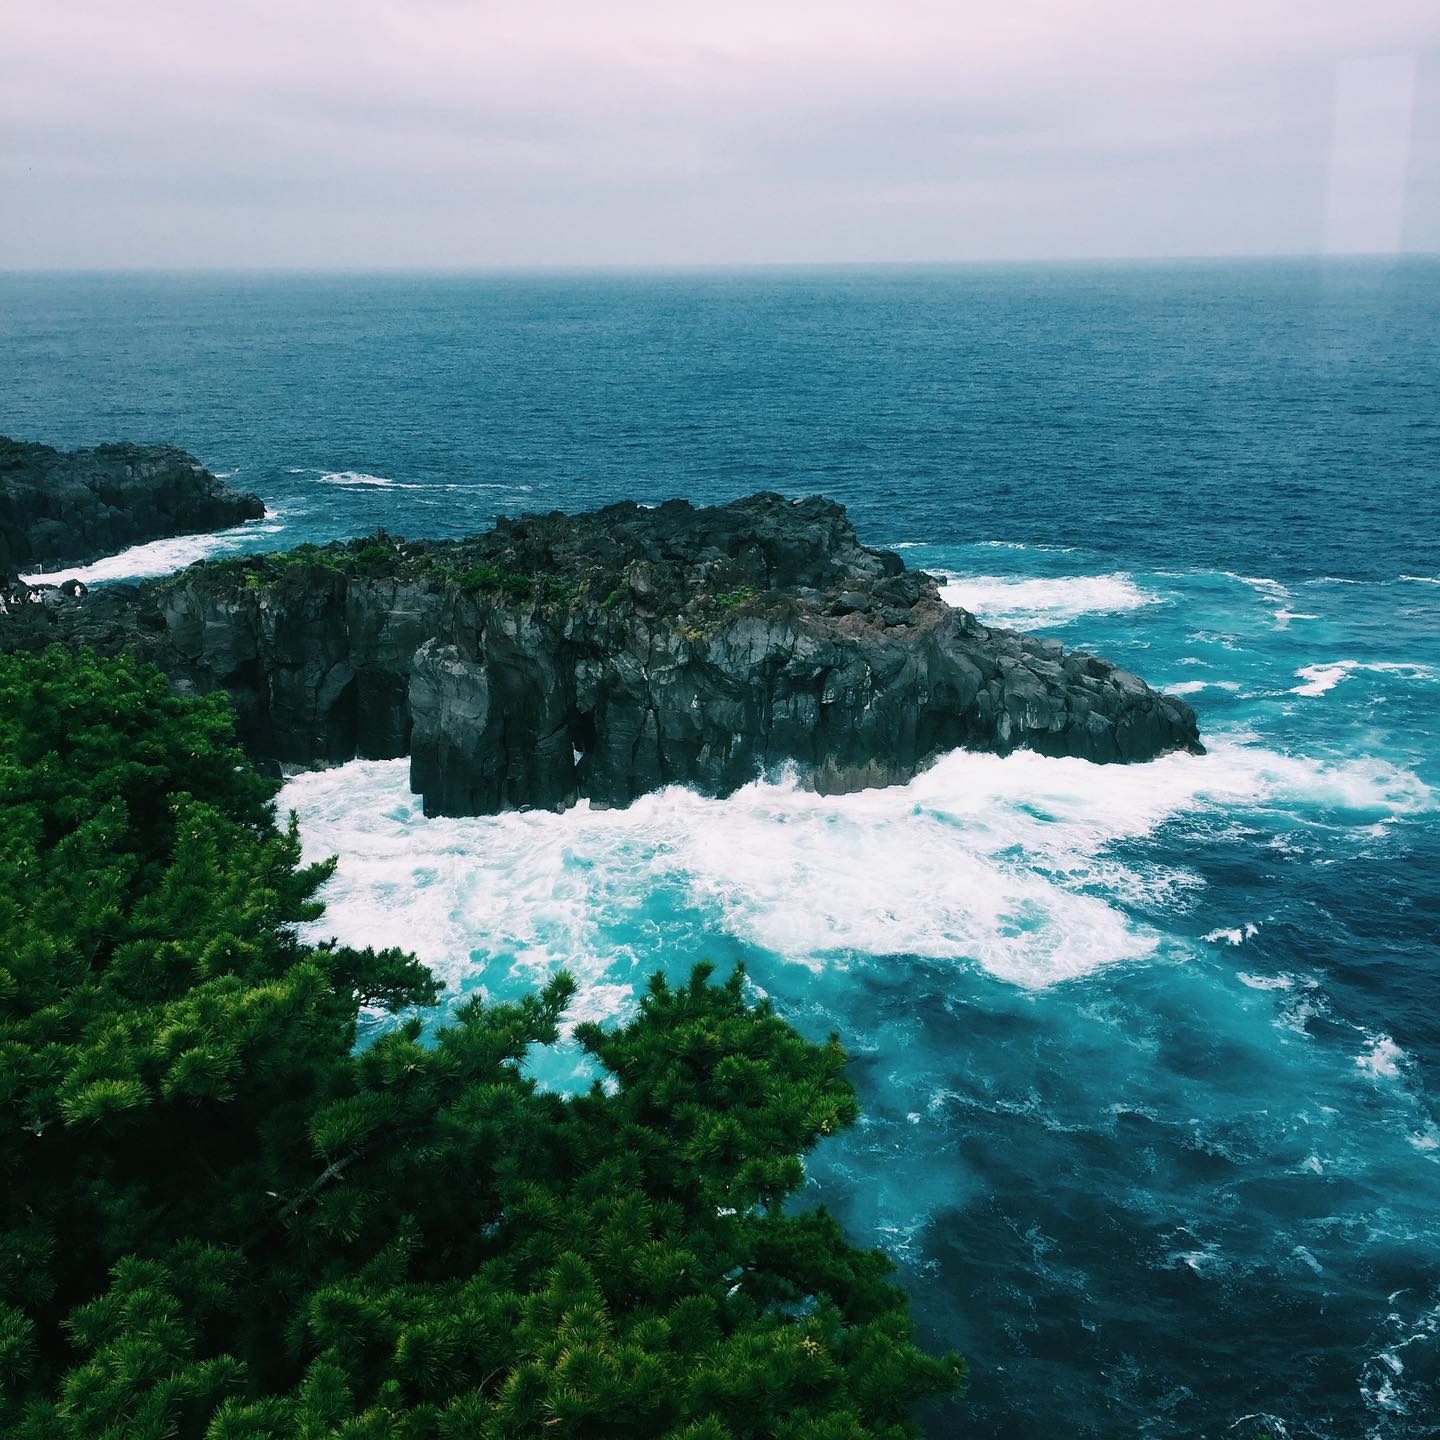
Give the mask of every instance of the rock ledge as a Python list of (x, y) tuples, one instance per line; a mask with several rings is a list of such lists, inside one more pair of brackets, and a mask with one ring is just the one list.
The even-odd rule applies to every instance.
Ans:
[(761, 493), (720, 507), (614, 505), (590, 514), (502, 518), (491, 532), (458, 542), (406, 542), (390, 536), (194, 566), (161, 582), (100, 588), (85, 597), (31, 596), (0, 619), (0, 645), (30, 648), (58, 639), (151, 658), (186, 692), (226, 691), (236, 704), (241, 737), (255, 756), (301, 765), (411, 755), (411, 778), (428, 814), (471, 815), (528, 807), (619, 806), (670, 782), (722, 796), (778, 765), (794, 762), (819, 790), (840, 791), (906, 780), (942, 751), (960, 747), (1003, 753), (1019, 748), (1101, 762), (1145, 761), (1168, 751), (1201, 749), (1193, 710), (1104, 659), (982, 622), (942, 600), (935, 578), (906, 568), (898, 555), (861, 546), (841, 505)]
[(171, 446), (112, 444), (65, 453), (44, 445), (0, 437), (0, 578), (28, 571), (71, 565), (80, 566), (133, 545), (172, 536), (219, 530), (265, 514), (260, 498), (232, 490), (187, 453)]

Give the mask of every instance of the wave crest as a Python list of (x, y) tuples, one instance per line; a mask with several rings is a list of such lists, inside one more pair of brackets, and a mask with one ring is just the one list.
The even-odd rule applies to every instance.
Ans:
[(1127, 572), (1046, 578), (962, 574), (942, 571), (941, 596), (950, 604), (970, 611), (989, 624), (1021, 629), (1063, 626), (1087, 614), (1128, 612), (1162, 601), (1161, 595), (1140, 588)]

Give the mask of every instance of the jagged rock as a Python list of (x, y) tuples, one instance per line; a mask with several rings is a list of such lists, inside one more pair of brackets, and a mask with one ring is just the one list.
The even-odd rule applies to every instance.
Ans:
[(0, 437), (0, 576), (68, 565), (81, 565), (136, 544), (177, 535), (218, 530), (264, 515), (264, 503), (256, 496), (233, 491), (188, 454), (171, 446), (116, 444), (65, 453), (47, 446)]
[(778, 764), (794, 762), (818, 789), (833, 792), (904, 781), (940, 752), (959, 746), (1003, 753), (1020, 747), (1100, 761), (1134, 761), (1200, 745), (1193, 710), (1108, 662), (1047, 640), (988, 626), (944, 601), (932, 576), (906, 570), (898, 555), (863, 547), (839, 504), (761, 494), (721, 507), (615, 505), (589, 515), (503, 518), (491, 532), (465, 541), (408, 543), (386, 536), (281, 555), (205, 564), (142, 587), (106, 587), (40, 607), (17, 605), (0, 622), (0, 644), (31, 647), (58, 638), (153, 658), (184, 690), (229, 692), (246, 746), (260, 758), (309, 764), (410, 754), (412, 784), (430, 814), (479, 814), (524, 807), (617, 806), (670, 782), (722, 796)]

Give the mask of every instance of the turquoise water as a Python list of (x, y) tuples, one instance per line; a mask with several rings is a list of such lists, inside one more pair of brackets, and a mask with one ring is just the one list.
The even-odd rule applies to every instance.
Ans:
[[(289, 783), (309, 849), (343, 855), (323, 929), (360, 942), (411, 945), (460, 992), (514, 993), (563, 963), (582, 980), (575, 1018), (625, 1014), (650, 971), (744, 960), (755, 985), (808, 1033), (841, 1032), (866, 1112), (861, 1125), (812, 1157), (809, 1193), (894, 1257), (928, 1340), (964, 1348), (975, 1372), (971, 1399), (932, 1416), (934, 1435), (1218, 1436), (1419, 1437), (1440, 1434), (1440, 479), (1440, 264), (1372, 264), (473, 278), (0, 278), (0, 430), (69, 446), (117, 436), (176, 440), (267, 499), (272, 516), (234, 535), (167, 542), (94, 566), (92, 579), (160, 571), (197, 556), (386, 528), (415, 536), (465, 533), (497, 513), (681, 494), (717, 500), (758, 488), (829, 493), (849, 504), (864, 537), (946, 577), (951, 596), (981, 614), (1102, 651), (1194, 703), (1211, 750), (1134, 767), (952, 754), (907, 787), (819, 799), (779, 774), (721, 802), (669, 790), (621, 812), (424, 821), (397, 764), (360, 762)], [(544, 1068), (551, 1084), (584, 1083), (563, 1048)]]

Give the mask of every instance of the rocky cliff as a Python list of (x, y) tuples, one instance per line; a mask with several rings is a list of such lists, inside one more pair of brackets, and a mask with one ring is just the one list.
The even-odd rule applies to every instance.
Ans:
[(53, 592), (23, 596), (0, 621), (0, 643), (30, 648), (54, 639), (133, 651), (156, 662), (186, 691), (226, 690), (236, 705), (242, 738), (254, 755), (304, 764), (411, 755), (412, 783), (430, 814), (477, 814), (530, 806), (562, 809), (582, 797), (613, 807), (670, 782), (723, 796), (771, 767), (793, 761), (821, 789), (836, 791), (905, 780), (941, 751), (960, 746), (1004, 753), (1019, 747), (1100, 761), (1136, 761), (1199, 745), (1194, 712), (1111, 663), (1050, 641), (992, 627), (945, 603), (932, 576), (906, 569), (898, 555), (861, 546), (842, 506), (763, 493), (722, 507), (616, 505), (589, 515), (523, 516), (467, 541), (406, 543), (389, 537), (199, 565), (163, 581), (69, 597)]
[(0, 438), (0, 578), (26, 571), (84, 564), (136, 544), (170, 536), (219, 530), (265, 514), (260, 498), (231, 490), (187, 453), (173, 447), (114, 444), (65, 453), (44, 445)]

